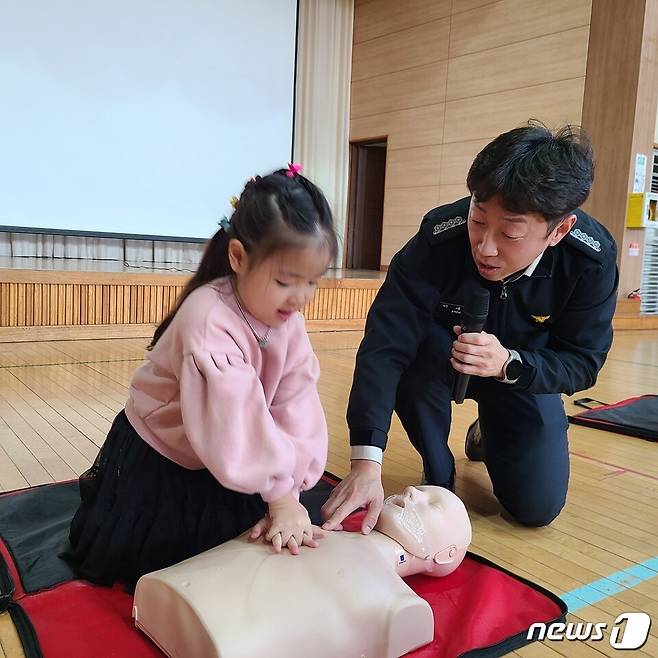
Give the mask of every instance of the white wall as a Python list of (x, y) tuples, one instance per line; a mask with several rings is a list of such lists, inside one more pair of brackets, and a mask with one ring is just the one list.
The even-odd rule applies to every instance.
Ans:
[(291, 159), (296, 7), (296, 0), (114, 0), (108, 3), (40, 0), (11, 0), (3, 3), (0, 26), (0, 225), (103, 231), (206, 238), (217, 229), (217, 218), (229, 210), (228, 199), (239, 192), (248, 177), (286, 164)]

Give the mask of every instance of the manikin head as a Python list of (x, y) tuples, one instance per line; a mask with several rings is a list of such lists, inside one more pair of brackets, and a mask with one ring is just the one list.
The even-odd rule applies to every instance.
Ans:
[(409, 555), (424, 561), (423, 573), (434, 576), (445, 576), (455, 570), (462, 561), (472, 538), (471, 524), (463, 502), (449, 490), (436, 486), (409, 487), (405, 489), (403, 493), (389, 496), (385, 501), (375, 529), (399, 543)]

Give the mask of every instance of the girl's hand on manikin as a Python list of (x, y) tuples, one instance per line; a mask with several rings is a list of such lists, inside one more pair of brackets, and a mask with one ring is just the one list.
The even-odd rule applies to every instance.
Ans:
[(268, 514), (252, 527), (248, 539), (255, 540), (262, 536), (266, 542), (270, 542), (277, 553), (286, 547), (292, 555), (298, 555), (301, 546), (315, 548), (319, 546), (318, 540), (325, 536), (322, 530), (312, 525), (307, 511), (291, 492), (279, 499), (268, 503)]

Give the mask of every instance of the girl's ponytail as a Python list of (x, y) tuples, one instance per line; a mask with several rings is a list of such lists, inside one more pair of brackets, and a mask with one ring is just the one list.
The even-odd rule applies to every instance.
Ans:
[(146, 350), (151, 350), (155, 345), (171, 322), (184, 300), (195, 290), (201, 286), (215, 279), (229, 275), (231, 271), (228, 255), (228, 246), (231, 238), (230, 229), (220, 228), (213, 236), (208, 243), (196, 272), (188, 282), (179, 296), (174, 307), (156, 328), (153, 338)]

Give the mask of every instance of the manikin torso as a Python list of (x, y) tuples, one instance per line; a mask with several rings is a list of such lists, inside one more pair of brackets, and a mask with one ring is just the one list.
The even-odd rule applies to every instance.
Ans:
[[(303, 550), (299, 556), (274, 553), (270, 545), (248, 541), (245, 535), (171, 567), (143, 576), (137, 584), (133, 613), (136, 624), (172, 658), (395, 658), (429, 642), (433, 639), (434, 621), (430, 605), (406, 585), (401, 576), (431, 571), (436, 565), (430, 560), (414, 556), (397, 541), (376, 530), (367, 536), (345, 532), (329, 532), (320, 542), (320, 548)], [(449, 564), (442, 573), (449, 573), (460, 563), (470, 540), (470, 525), (461, 501), (457, 500), (463, 511), (458, 510), (460, 531)]]
[(377, 551), (363, 551), (362, 541), (371, 539), (352, 533), (331, 533), (321, 541), (321, 548), (304, 551), (302, 560), (284, 553), (276, 554), (264, 543), (252, 543), (241, 537), (161, 572), (146, 576), (140, 582), (135, 598), (135, 622), (172, 658), (326, 658), (380, 658), (399, 656), (430, 641), (433, 636), (433, 618), (430, 606), (410, 589)]

